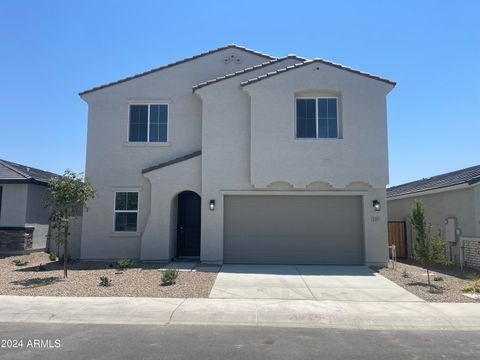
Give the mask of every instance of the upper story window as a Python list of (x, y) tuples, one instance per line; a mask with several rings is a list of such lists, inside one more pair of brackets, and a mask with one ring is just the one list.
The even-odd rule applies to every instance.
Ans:
[(337, 98), (331, 97), (322, 97), (320, 98), (300, 98), (296, 99), (296, 138), (338, 138), (338, 111)]
[(129, 111), (129, 142), (168, 142), (168, 104), (131, 104)]
[(115, 192), (115, 199), (114, 210), (115, 214), (114, 221), (114, 231), (117, 232), (136, 232), (138, 224), (138, 204), (139, 192)]

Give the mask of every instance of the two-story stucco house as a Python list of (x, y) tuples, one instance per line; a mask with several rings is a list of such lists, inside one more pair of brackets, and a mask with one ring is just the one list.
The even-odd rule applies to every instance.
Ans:
[(394, 82), (321, 59), (310, 60), (292, 55), (278, 58), (235, 45), (229, 45), (83, 92), (81, 96), (88, 104), (88, 132), (86, 174), (98, 191), (98, 197), (89, 204), (89, 211), (84, 214), (81, 247), (81, 259), (111, 259), (120, 257), (166, 261), (176, 257), (199, 257), (201, 261), (219, 263), (364, 264), (385, 264), (387, 260), (387, 215), (385, 202), (388, 179), (386, 95), (396, 86)]

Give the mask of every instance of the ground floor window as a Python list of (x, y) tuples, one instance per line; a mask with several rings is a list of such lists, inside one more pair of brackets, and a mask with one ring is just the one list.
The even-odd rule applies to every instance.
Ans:
[(115, 192), (115, 201), (114, 210), (115, 214), (114, 219), (114, 228), (115, 232), (123, 232), (127, 231), (136, 232), (138, 225), (138, 192)]

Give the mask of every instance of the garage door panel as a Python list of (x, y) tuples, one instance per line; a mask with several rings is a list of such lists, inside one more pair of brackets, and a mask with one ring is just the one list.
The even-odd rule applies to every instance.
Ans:
[(229, 263), (286, 263), (309, 264), (363, 264), (363, 223), (361, 198), (352, 196), (226, 196), (225, 201), (225, 227), (224, 262)]

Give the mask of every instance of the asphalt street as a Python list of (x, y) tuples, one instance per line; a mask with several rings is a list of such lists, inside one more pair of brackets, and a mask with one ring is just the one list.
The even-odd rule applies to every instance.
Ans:
[(171, 325), (167, 326), (137, 325), (96, 325), (12, 323), (1, 323), (0, 328), (0, 359), (90, 359), (254, 359), (273, 359), (277, 360), (308, 359), (323, 359), (330, 360), (343, 359), (369, 360), (422, 359), (480, 359), (480, 351), (479, 332), (447, 331), (392, 331), (295, 328), (232, 326), (201, 326)]

